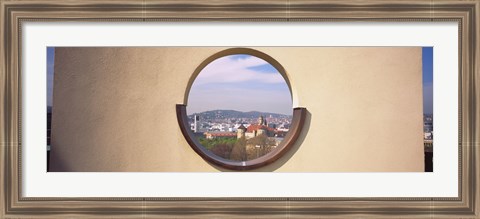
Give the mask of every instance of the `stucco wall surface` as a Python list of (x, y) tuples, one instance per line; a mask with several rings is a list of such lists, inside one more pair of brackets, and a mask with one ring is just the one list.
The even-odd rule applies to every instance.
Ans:
[[(185, 102), (185, 94), (195, 68), (208, 57), (227, 48), (215, 47), (118, 47), (114, 48), (55, 48), (55, 66), (50, 171), (118, 171), (139, 172), (143, 171), (162, 172), (210, 172), (225, 171), (206, 162), (189, 147), (178, 126), (174, 105)], [(268, 54), (279, 62), (285, 69), (292, 88), (294, 106), (306, 107), (309, 113), (300, 138), (291, 150), (278, 161), (254, 171), (308, 172), (424, 172), (423, 137), (422, 68), (422, 51), (419, 47), (271, 47), (267, 48), (252, 48)]]

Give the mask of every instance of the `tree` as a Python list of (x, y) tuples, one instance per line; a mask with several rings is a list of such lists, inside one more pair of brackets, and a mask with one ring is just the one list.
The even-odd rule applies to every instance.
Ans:
[(218, 144), (214, 146), (213, 147), (210, 151), (211, 151), (218, 156), (223, 157), (221, 158), (229, 159), (232, 149), (232, 145), (223, 143), (224, 144)]
[(273, 150), (275, 145), (275, 140), (268, 138), (265, 134), (261, 134), (248, 140), (247, 145), (247, 156), (248, 160), (255, 159), (255, 158), (263, 156), (267, 154), (272, 150)]
[(230, 147), (234, 147), (233, 146), (237, 140), (238, 139), (232, 138), (221, 137), (212, 139), (208, 139), (202, 136), (197, 138), (202, 146), (209, 150), (213, 150), (214, 147), (218, 145), (225, 144), (229, 145)]
[(241, 137), (241, 138), (237, 140), (233, 147), (230, 155), (230, 159), (236, 161), (245, 161), (247, 160), (246, 145), (246, 141), (245, 137)]

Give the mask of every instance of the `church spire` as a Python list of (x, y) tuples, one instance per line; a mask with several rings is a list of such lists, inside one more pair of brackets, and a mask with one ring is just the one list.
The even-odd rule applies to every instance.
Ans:
[(259, 116), (258, 121), (258, 125), (262, 125), (267, 126), (267, 122), (265, 118), (263, 117), (265, 116)]
[(264, 117), (261, 115), (260, 117), (259, 115), (258, 121), (258, 125), (264, 125), (265, 121)]

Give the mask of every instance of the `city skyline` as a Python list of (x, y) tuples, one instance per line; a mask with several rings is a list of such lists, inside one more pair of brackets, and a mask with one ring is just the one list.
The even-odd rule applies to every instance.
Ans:
[(274, 112), (264, 112), (252, 110), (248, 111), (231, 110), (229, 109), (214, 109), (216, 110), (211, 110), (200, 112), (193, 113), (189, 114), (187, 114), (187, 116), (191, 116), (205, 113), (219, 111), (231, 111), (243, 113), (253, 113), (259, 116), (275, 115), (290, 116), (291, 118), (292, 114), (272, 113)]

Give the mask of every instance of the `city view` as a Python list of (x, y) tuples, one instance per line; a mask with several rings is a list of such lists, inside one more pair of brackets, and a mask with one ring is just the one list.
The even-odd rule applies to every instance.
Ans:
[(279, 145), (289, 130), (291, 122), (292, 116), (288, 115), (254, 111), (250, 112), (243, 112), (231, 110), (215, 110), (194, 114), (189, 116), (192, 131), (203, 146), (218, 156), (227, 159), (238, 161), (242, 161), (251, 160), (262, 156), (268, 153)]
[(189, 123), (194, 134), (201, 145), (216, 155), (225, 159), (236, 161), (246, 161), (261, 157), (269, 153), (280, 144), (289, 130), (293, 114), (291, 95), (286, 81), (274, 66), (262, 59), (249, 55), (232, 55), (219, 58), (208, 64), (199, 74), (195, 80), (189, 95), (189, 101), (187, 107)]

